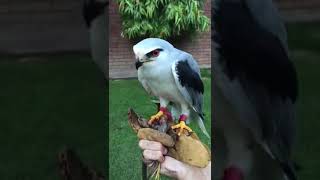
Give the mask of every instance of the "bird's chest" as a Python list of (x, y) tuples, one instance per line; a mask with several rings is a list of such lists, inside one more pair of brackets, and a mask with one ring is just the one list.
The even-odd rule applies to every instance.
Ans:
[(158, 96), (165, 96), (170, 99), (171, 99), (172, 94), (177, 90), (173, 76), (170, 66), (154, 67), (147, 67), (149, 66), (139, 69), (138, 74), (139, 81), (143, 84), (144, 84), (145, 88), (149, 88), (149, 89), (153, 95)]

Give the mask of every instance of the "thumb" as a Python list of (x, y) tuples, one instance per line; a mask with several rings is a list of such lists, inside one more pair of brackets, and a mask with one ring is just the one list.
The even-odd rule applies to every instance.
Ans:
[(160, 172), (163, 174), (177, 179), (181, 179), (181, 177), (183, 177), (186, 171), (186, 167), (187, 168), (185, 164), (171, 157), (167, 156), (165, 156), (165, 160), (161, 163), (161, 168)]
[(190, 179), (188, 180), (195, 179), (200, 179), (207, 180), (211, 179), (211, 162), (204, 168), (199, 168), (188, 165), (171, 157), (167, 156), (165, 156), (165, 160), (161, 163), (161, 168), (160, 172), (165, 175), (175, 178), (179, 180), (183, 180)]

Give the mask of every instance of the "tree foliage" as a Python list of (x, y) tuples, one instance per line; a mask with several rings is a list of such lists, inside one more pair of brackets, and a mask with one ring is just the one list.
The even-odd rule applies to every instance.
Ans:
[(202, 7), (204, 3), (204, 0), (117, 0), (119, 5), (119, 9), (122, 19), (122, 35), (130, 39), (150, 37), (157, 37), (161, 38), (166, 39), (174, 37), (179, 36), (185, 33), (190, 33), (208, 31), (210, 24), (209, 18), (205, 16)]

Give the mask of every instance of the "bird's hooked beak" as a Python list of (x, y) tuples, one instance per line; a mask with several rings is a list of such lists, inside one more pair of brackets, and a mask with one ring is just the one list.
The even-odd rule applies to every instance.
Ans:
[(144, 62), (143, 61), (137, 54), (135, 57), (136, 60), (135, 64), (136, 70), (140, 69), (138, 68), (142, 66)]
[(137, 69), (138, 71), (139, 67), (141, 67), (143, 64), (144, 63), (138, 60), (135, 62), (136, 71)]
[(138, 68), (142, 66), (144, 63), (150, 62), (153, 61), (145, 58), (146, 57), (140, 58), (137, 56), (136, 55), (136, 60), (135, 64), (137, 71), (138, 69)]

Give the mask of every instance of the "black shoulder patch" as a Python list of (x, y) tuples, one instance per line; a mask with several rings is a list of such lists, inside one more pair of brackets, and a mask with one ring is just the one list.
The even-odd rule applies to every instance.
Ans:
[(187, 61), (179, 61), (176, 66), (176, 73), (178, 74), (178, 78), (182, 86), (191, 88), (197, 92), (203, 94), (204, 92), (204, 86), (202, 81), (199, 75), (193, 70), (191, 68)]

